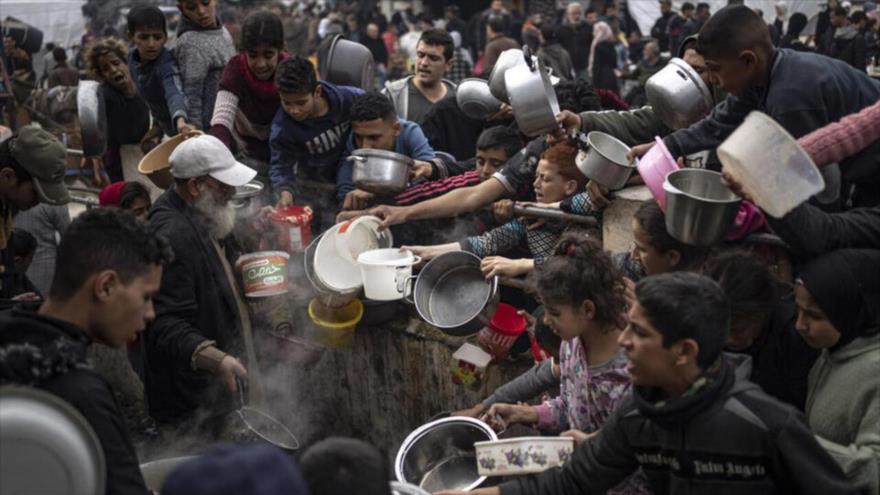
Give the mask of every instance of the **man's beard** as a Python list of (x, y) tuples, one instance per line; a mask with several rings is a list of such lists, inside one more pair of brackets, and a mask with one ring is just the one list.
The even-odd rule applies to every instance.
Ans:
[(206, 187), (200, 190), (201, 194), (196, 199), (193, 206), (211, 236), (215, 239), (221, 239), (226, 237), (232, 232), (234, 225), (236, 212), (234, 207), (229, 203), (217, 199), (215, 192)]

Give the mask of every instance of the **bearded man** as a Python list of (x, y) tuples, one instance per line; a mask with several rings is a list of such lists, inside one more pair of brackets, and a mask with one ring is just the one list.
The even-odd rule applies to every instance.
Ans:
[(174, 262), (163, 273), (160, 291), (155, 297), (156, 318), (145, 333), (146, 367), (145, 386), (150, 414), (159, 424), (188, 430), (200, 427), (199, 432), (211, 436), (221, 433), (223, 417), (236, 408), (236, 378), (248, 375), (244, 364), (253, 367), (254, 356), (249, 317), (232, 267), (239, 253), (232, 241), (235, 212), (230, 202), (236, 187), (249, 183), (257, 172), (237, 161), (221, 141), (209, 134), (185, 139), (172, 153), (169, 159), (175, 184), (157, 200), (149, 215), (150, 227), (168, 240), (175, 254)]

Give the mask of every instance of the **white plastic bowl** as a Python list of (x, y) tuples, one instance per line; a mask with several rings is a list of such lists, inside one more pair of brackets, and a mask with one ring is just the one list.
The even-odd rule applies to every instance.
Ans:
[(367, 251), (383, 248), (390, 248), (394, 242), (390, 230), (380, 231), (378, 230), (382, 220), (374, 216), (361, 216), (356, 219), (340, 223), (335, 231), (335, 244), (340, 256), (354, 263), (360, 254)]
[(790, 134), (770, 117), (760, 112), (752, 111), (742, 123), (718, 148), (717, 153), (726, 173), (741, 184), (754, 199), (758, 206), (773, 217), (780, 218), (825, 188), (825, 182), (819, 170), (810, 157)]
[(561, 466), (569, 460), (574, 449), (574, 440), (570, 437), (520, 437), (510, 439), (478, 442), (474, 444), (476, 450), (478, 473), (482, 476), (497, 476), (520, 475), (538, 473), (553, 467)]
[(316, 249), (314, 263), (315, 274), (322, 284), (332, 291), (347, 292), (359, 289), (362, 285), (362, 277), (357, 263), (341, 256), (336, 245), (336, 232), (339, 228), (340, 223), (330, 228), (321, 238)]

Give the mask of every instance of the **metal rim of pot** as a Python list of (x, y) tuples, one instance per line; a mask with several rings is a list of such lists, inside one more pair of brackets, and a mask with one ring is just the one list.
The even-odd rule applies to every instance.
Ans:
[[(366, 90), (373, 85), (374, 67), (375, 62), (372, 57), (372, 53), (364, 46), (346, 39), (341, 34), (337, 34), (334, 38), (329, 49), (324, 68), (321, 69), (321, 79), (335, 84), (350, 85), (354, 85)], [(360, 64), (359, 69), (360, 74), (355, 73), (358, 71), (349, 70), (353, 67), (346, 63), (340, 64), (343, 66), (337, 68), (334, 63), (340, 46), (345, 47), (346, 43), (351, 45), (349, 49), (354, 49), (360, 51), (363, 59)], [(353, 84), (346, 76), (359, 79), (359, 84)], [(336, 71), (340, 72), (343, 77), (340, 79)], [(362, 51), (360, 47), (364, 48)]]
[(253, 180), (247, 184), (237, 187), (230, 203), (236, 210), (237, 217), (246, 217), (248, 218), (257, 215), (266, 204), (261, 195), (265, 187), (261, 181), (257, 180)]
[[(474, 119), (481, 120), (499, 111), (503, 103), (492, 94), (487, 82), (479, 78), (466, 78), (461, 81), (458, 86), (456, 92), (456, 103), (463, 113)], [(472, 111), (477, 107), (479, 111)]]
[[(474, 418), (462, 416), (452, 416), (434, 420), (422, 425), (412, 432), (405, 438), (397, 452), (395, 459), (395, 476), (399, 482), (410, 483), (405, 477), (403, 471), (403, 466), (406, 455), (411, 447), (419, 440), (428, 433), (448, 424), (461, 423), (467, 424), (487, 434), (490, 440), (498, 440), (496, 432), (489, 425), (482, 421)], [(479, 486), (486, 480), (486, 476), (481, 476), (463, 491), (468, 491)]]
[(699, 91), (705, 104), (710, 111), (713, 106), (713, 102), (712, 93), (709, 87), (705, 83), (698, 73), (686, 62), (683, 59), (675, 57), (670, 60), (669, 64), (672, 64), (681, 69), (682, 69)]
[(665, 183), (670, 187), (666, 190), (695, 200), (713, 204), (727, 204), (742, 201), (742, 198), (731, 190), (730, 193), (733, 197), (729, 199), (714, 199), (695, 195), (679, 188), (673, 183), (678, 177), (690, 175), (707, 175), (716, 176), (720, 182), (723, 175), (719, 172), (703, 169), (689, 168), (685, 168), (668, 173)]
[(354, 164), (353, 168), (352, 181), (357, 188), (378, 194), (394, 194), (404, 191), (408, 183), (410, 170), (414, 164), (414, 160), (402, 154), (383, 150), (369, 149), (359, 149), (352, 152), (349, 158)]
[(105, 103), (100, 94), (100, 84), (95, 81), (88, 81), (84, 80), (79, 82), (77, 90), (77, 111), (81, 129), (83, 153), (86, 157), (100, 156), (107, 150), (107, 127)]
[(629, 151), (630, 148), (621, 141), (613, 136), (599, 131), (593, 131), (585, 136), (586, 151), (581, 150), (576, 158), (576, 164), (581, 173), (590, 179), (595, 181), (612, 190), (616, 190), (624, 187), (631, 174), (637, 169), (638, 159), (628, 163), (620, 163), (601, 150), (595, 141), (599, 138), (615, 144)]
[(541, 60), (534, 61), (527, 46), (523, 46), (524, 64), (519, 64), (504, 73), (505, 85), (517, 124), (521, 132), (530, 136), (537, 136), (551, 131), (559, 127), (556, 117), (560, 111), (557, 97), (548, 73)]
[[(674, 129), (685, 128), (709, 113), (714, 105), (711, 91), (696, 71), (681, 58), (673, 58), (659, 71), (648, 80), (645, 88), (648, 100), (654, 108), (655, 112), (665, 124)], [(692, 106), (697, 102), (689, 97), (686, 102), (681, 102), (681, 96), (673, 93), (669, 86), (681, 84), (679, 80), (683, 74), (685, 80), (695, 87), (699, 94), (702, 105), (698, 115), (683, 112), (693, 110)], [(680, 108), (678, 104), (683, 104), (686, 108)], [(672, 81), (666, 80), (673, 77)]]
[[(500, 278), (496, 276), (488, 284), (489, 292), (479, 311), (471, 315), (461, 323), (451, 325), (439, 324), (430, 317), (430, 311), (422, 308), (418, 301), (417, 294), (424, 283), (423, 275), (430, 272), (432, 265), (436, 266), (444, 256), (460, 256), (465, 255), (471, 257), (478, 262), (475, 268), (479, 270), (479, 257), (471, 253), (460, 251), (446, 253), (431, 260), (422, 268), (418, 275), (411, 276), (404, 285), (404, 301), (415, 306), (417, 312), (422, 320), (440, 330), (448, 335), (458, 337), (472, 335), (488, 324), (496, 308), (500, 295), (499, 288)], [(454, 269), (461, 268), (461, 264)], [(432, 292), (434, 287), (429, 288)], [(444, 278), (439, 276), (438, 280)]]

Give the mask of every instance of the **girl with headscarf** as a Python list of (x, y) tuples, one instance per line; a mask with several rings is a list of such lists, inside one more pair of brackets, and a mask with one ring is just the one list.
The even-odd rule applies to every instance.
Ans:
[(805, 411), (808, 423), (820, 443), (841, 466), (851, 481), (864, 492), (876, 495), (880, 490), (880, 250), (839, 250), (810, 261), (802, 271), (795, 287), (795, 297), (798, 308), (796, 328), (808, 345), (822, 351), (809, 373), (807, 398)]
[(615, 40), (612, 28), (606, 22), (597, 22), (593, 28), (593, 39), (590, 51), (590, 58), (588, 70), (591, 75), (594, 88), (607, 89), (619, 94), (618, 81), (614, 71), (617, 67), (617, 56), (615, 48)]

